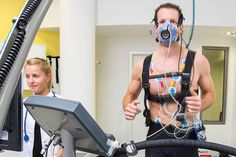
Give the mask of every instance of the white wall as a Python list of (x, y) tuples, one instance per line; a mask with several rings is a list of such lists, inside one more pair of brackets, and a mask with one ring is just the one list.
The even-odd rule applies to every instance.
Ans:
[[(236, 108), (235, 101), (236, 103), (235, 98), (236, 89), (235, 86), (236, 86), (235, 83), (234, 83), (232, 87), (230, 87), (234, 89), (233, 90), (228, 92), (232, 92), (230, 94), (232, 109), (231, 113), (232, 115), (230, 119), (232, 124), (232, 132), (231, 141), (233, 146), (236, 146), (236, 135), (233, 134), (236, 132), (236, 124), (234, 120), (236, 119), (236, 113), (235, 115)], [(236, 73), (234, 67), (233, 69), (231, 65), (231, 70), (230, 68), (228, 72), (230, 72), (228, 73), (234, 72), (234, 76), (228, 81), (236, 82), (234, 80), (236, 77)], [(235, 68), (235, 60), (232, 60), (236, 58), (231, 56), (235, 56), (236, 55), (234, 50), (234, 53), (229, 57), (232, 57), (231, 61), (232, 65), (234, 65)], [(236, 43), (236, 39), (234, 39), (234, 43)], [(231, 84), (230, 82), (228, 86), (231, 86)]]
[(104, 130), (115, 135), (120, 141), (127, 142), (128, 133), (127, 132), (127, 121), (124, 119), (122, 105), (122, 98), (127, 87), (129, 79), (129, 52), (134, 51), (148, 51), (153, 52), (155, 49), (155, 42), (148, 37), (139, 36), (135, 38), (127, 36), (121, 36), (115, 37), (112, 36), (108, 37), (98, 37), (96, 44), (96, 58), (101, 60), (101, 64), (96, 65), (96, 101), (97, 115), (96, 119)]
[[(97, 0), (97, 25), (122, 25), (145, 24), (149, 24), (154, 16), (154, 11), (159, 4), (167, 2), (166, 0), (124, 0)], [(236, 0), (227, 0), (227, 2), (220, 0), (195, 0), (196, 12), (196, 25), (222, 26), (236, 26), (236, 21), (226, 17), (231, 16), (235, 14), (234, 10), (236, 5)], [(192, 17), (192, 0), (169, 0), (168, 2), (172, 2), (179, 5), (182, 9), (184, 16), (186, 19), (186, 24), (190, 24)]]
[[(154, 10), (158, 5), (162, 3), (167, 2), (166, 0), (125, 0), (97, 0), (97, 26), (112, 25), (128, 25), (145, 24), (149, 24), (152, 19), (154, 14)], [(232, 18), (228, 18), (235, 14), (234, 9), (235, 11), (236, 1), (234, 0), (227, 0), (227, 2), (220, 0), (195, 0), (196, 12), (196, 25), (222, 26), (236, 26), (236, 20), (232, 20)], [(43, 28), (59, 28), (60, 9), (59, 11), (60, 0), (54, 0), (41, 26)], [(192, 16), (192, 0), (182, 0), (184, 1), (176, 0), (168, 0), (171, 2), (178, 4), (182, 9), (185, 19), (185, 24), (191, 24)], [(76, 18), (76, 14), (75, 17), (67, 17), (70, 18)]]
[(41, 28), (59, 28), (60, 11), (59, 9), (60, 5), (60, 0), (53, 0), (53, 1), (43, 21), (42, 20)]
[[(97, 120), (103, 129), (115, 135), (121, 143), (129, 141), (129, 124), (124, 119), (122, 107), (122, 98), (126, 90), (129, 78), (129, 52), (154, 52), (156, 47), (155, 42), (152, 36), (145, 35), (143, 36), (127, 35), (111, 34), (107, 36), (99, 35), (96, 42), (96, 58), (101, 60), (101, 64), (97, 64), (96, 68), (97, 74), (96, 90), (97, 96)], [(234, 139), (236, 138), (233, 133), (236, 129), (236, 126), (233, 121), (236, 117), (233, 113), (235, 109), (235, 103), (236, 99), (234, 95), (236, 85), (234, 82), (236, 75), (233, 69), (235, 65), (236, 53), (236, 43), (235, 39), (224, 37), (214, 34), (209, 35), (205, 31), (201, 32), (196, 32), (191, 45), (190, 48), (202, 52), (202, 46), (226, 46), (230, 47), (229, 61), (228, 70), (229, 70), (228, 77), (227, 100), (226, 125), (207, 125), (207, 132), (208, 140), (210, 141), (228, 145), (236, 146)], [(140, 130), (135, 130), (135, 132), (142, 131), (145, 126), (144, 121), (141, 120), (140, 125)], [(185, 40), (188, 41), (187, 36)]]

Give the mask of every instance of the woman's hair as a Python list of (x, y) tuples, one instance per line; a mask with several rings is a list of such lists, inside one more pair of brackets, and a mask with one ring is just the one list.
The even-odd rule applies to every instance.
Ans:
[[(49, 64), (46, 60), (38, 57), (36, 57), (26, 60), (24, 67), (24, 68), (28, 65), (39, 65), (40, 69), (48, 76), (50, 74), (52, 74), (51, 66)], [(48, 89), (51, 89), (52, 87), (52, 75), (51, 78), (48, 83)]]

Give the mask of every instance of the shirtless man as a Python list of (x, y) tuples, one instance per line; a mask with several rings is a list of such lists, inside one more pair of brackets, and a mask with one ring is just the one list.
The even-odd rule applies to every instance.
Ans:
[[(200, 53), (196, 53), (185, 48), (179, 42), (179, 40), (183, 31), (183, 16), (181, 10), (177, 5), (170, 3), (166, 3), (161, 5), (156, 9), (154, 17), (155, 26), (154, 30), (158, 37), (159, 44), (157, 45), (157, 49), (145, 64), (143, 59), (135, 64), (132, 71), (132, 79), (128, 86), (127, 91), (123, 99), (123, 106), (125, 118), (128, 120), (134, 120), (136, 115), (142, 112), (138, 106), (139, 102), (137, 98), (143, 86), (147, 86), (145, 94), (147, 100), (147, 106), (144, 114), (146, 117), (146, 124), (149, 128), (147, 135), (147, 140), (157, 139), (176, 138), (177, 135), (173, 136), (176, 128), (186, 127), (186, 121), (187, 123), (187, 128), (193, 126), (194, 121), (198, 114), (199, 113), (207, 108), (213, 103), (215, 95), (214, 87), (210, 72), (210, 66), (208, 60)], [(197, 157), (198, 153), (197, 149), (193, 148), (188, 149), (179, 147), (167, 147), (163, 148), (155, 148), (146, 150), (146, 157), (167, 157), (175, 157), (179, 156), (184, 157)], [(193, 130), (190, 130), (183, 138), (193, 139), (197, 139)], [(201, 95), (198, 95), (198, 90), (200, 87)], [(148, 75), (144, 78), (144, 71)], [(166, 132), (171, 132), (172, 136), (171, 136)], [(189, 69), (189, 73), (184, 70)]]

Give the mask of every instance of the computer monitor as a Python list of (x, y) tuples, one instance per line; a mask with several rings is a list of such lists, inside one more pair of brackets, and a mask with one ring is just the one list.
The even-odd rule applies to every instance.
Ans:
[(0, 132), (0, 150), (3, 149), (7, 150), (20, 151), (22, 150), (22, 106), (23, 102), (22, 97), (21, 79), (19, 79), (18, 84), (15, 90), (8, 112), (7, 117), (6, 117), (2, 132)]
[(25, 100), (24, 104), (29, 112), (32, 116), (45, 131), (50, 136), (60, 133), (62, 129), (67, 131), (74, 137), (75, 141), (75, 148), (82, 151), (86, 152), (100, 155), (105, 156), (112, 156), (118, 146), (117, 142), (113, 136), (105, 133), (99, 126), (83, 106), (80, 102), (70, 100), (56, 97), (39, 96), (30, 96)]

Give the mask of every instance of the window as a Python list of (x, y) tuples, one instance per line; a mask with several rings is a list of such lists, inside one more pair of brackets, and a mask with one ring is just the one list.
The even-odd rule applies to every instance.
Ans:
[(221, 47), (203, 46), (203, 55), (206, 56), (209, 61), (211, 69), (211, 73), (215, 88), (216, 93), (216, 97), (214, 103), (209, 108), (202, 112), (201, 117), (201, 118), (205, 124), (225, 124), (226, 103), (226, 99), (227, 79), (227, 72), (228, 58), (229, 48), (227, 47)]

